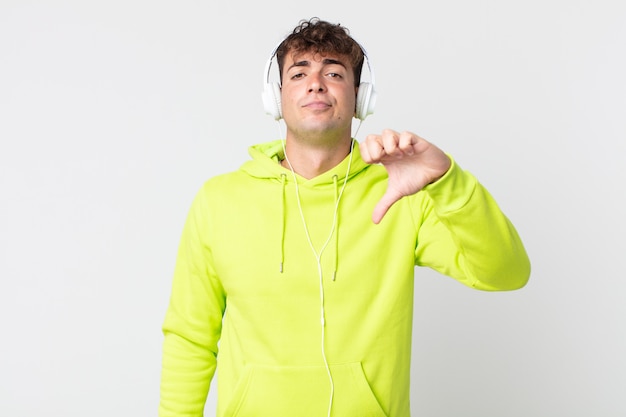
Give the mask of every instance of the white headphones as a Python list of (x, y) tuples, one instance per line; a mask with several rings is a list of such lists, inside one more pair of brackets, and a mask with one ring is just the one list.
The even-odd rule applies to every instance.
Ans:
[[(262, 98), (265, 112), (276, 120), (282, 119), (281, 90), (280, 84), (276, 82), (270, 82), (270, 69), (274, 58), (281, 42), (273, 51), (265, 66), (264, 81), (264, 90), (262, 94)], [(370, 74), (370, 82), (360, 82), (356, 99), (356, 105), (355, 118), (363, 121), (369, 114), (373, 114), (376, 100), (376, 92), (374, 88), (374, 74), (369, 62), (367, 54), (363, 47), (359, 45), (364, 55), (364, 59)]]

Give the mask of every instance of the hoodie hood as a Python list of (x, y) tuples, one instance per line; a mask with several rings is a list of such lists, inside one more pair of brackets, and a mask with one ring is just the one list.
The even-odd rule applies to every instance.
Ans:
[[(251, 146), (248, 151), (252, 159), (242, 165), (241, 171), (257, 179), (273, 181), (280, 183), (280, 196), (276, 196), (277, 201), (280, 201), (281, 219), (281, 232), (279, 255), (279, 271), (283, 273), (285, 262), (285, 240), (288, 209), (294, 210), (292, 206), (288, 208), (286, 195), (288, 182), (294, 183), (296, 193), (298, 201), (298, 209), (312, 250), (318, 259), (329, 246), (333, 253), (333, 263), (332, 280), (336, 279), (339, 262), (338, 233), (340, 219), (338, 215), (341, 198), (344, 188), (351, 179), (369, 166), (361, 157), (358, 144), (354, 139), (351, 154), (346, 156), (337, 166), (311, 179), (307, 179), (280, 165), (280, 161), (284, 158), (284, 150), (282, 140), (278, 140), (262, 144)], [(333, 193), (335, 203), (334, 208), (333, 220), (326, 243), (319, 247), (315, 247), (310, 238), (307, 224), (312, 223), (315, 219), (305, 219), (300, 204), (300, 188), (319, 193)]]
[[(280, 161), (284, 158), (284, 153), (282, 140), (276, 140), (274, 141), (252, 146), (248, 150), (252, 160), (247, 161), (241, 166), (241, 170), (254, 178), (274, 180), (279, 182), (283, 181), (282, 175), (288, 174), (288, 180), (292, 178), (290, 170), (285, 168), (280, 165)], [(358, 143), (355, 141), (352, 151), (352, 162), (349, 154), (343, 161), (333, 168), (328, 171), (308, 180), (296, 173), (296, 177), (299, 185), (310, 187), (327, 186), (332, 184), (337, 181), (341, 183), (345, 180), (346, 172), (350, 164), (350, 171), (348, 174), (348, 181), (369, 166), (362, 160), (359, 149)]]

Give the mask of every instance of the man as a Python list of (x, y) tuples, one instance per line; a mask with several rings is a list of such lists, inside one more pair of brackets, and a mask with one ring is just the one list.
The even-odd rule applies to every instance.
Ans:
[(413, 133), (385, 130), (379, 135), (369, 135), (358, 147), (351, 137), (352, 117), (365, 118), (372, 107), (358, 92), (371, 87), (358, 81), (365, 54), (343, 27), (315, 19), (301, 22), (276, 51), (282, 84), (264, 101), (276, 118), (284, 118), (287, 139), (250, 147), (251, 158), (238, 171), (209, 179), (194, 200), (181, 239), (170, 302), (163, 328), (165, 334), (160, 416), (201, 416), (209, 387), (219, 361), (217, 416), (385, 416), (404, 417), (410, 415), (409, 392), (414, 265), (430, 267), (471, 287), (483, 290), (514, 290), (526, 285), (530, 270), (529, 261), (515, 229), (486, 190), (442, 150)]

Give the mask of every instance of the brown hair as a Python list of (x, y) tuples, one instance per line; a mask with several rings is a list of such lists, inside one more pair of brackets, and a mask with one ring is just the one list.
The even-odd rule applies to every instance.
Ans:
[(313, 18), (307, 21), (302, 20), (292, 33), (286, 37), (276, 50), (276, 56), (281, 79), (282, 77), (283, 64), (287, 53), (293, 53), (298, 54), (308, 52), (323, 54), (334, 53), (347, 57), (353, 68), (355, 84), (355, 88), (359, 86), (364, 57), (364, 53), (362, 48), (349, 34), (349, 30), (339, 24), (335, 24), (324, 21), (317, 18)]

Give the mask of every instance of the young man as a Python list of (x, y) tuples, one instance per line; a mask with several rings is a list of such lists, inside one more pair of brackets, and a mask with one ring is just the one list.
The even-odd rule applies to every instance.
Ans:
[(413, 133), (388, 130), (369, 136), (358, 146), (351, 137), (352, 118), (365, 118), (371, 105), (358, 91), (372, 86), (358, 83), (365, 54), (343, 27), (315, 19), (301, 23), (276, 51), (282, 83), (265, 102), (276, 118), (285, 118), (286, 139), (250, 147), (251, 158), (238, 171), (213, 178), (200, 190), (191, 208), (180, 243), (170, 304), (165, 321), (160, 416), (202, 416), (209, 386), (219, 361), (217, 416), (385, 416), (404, 417), (410, 415), (409, 392), (414, 266), (427, 266), (479, 290), (515, 290), (525, 285), (530, 274), (529, 260), (515, 229), (487, 191), (440, 149)]

